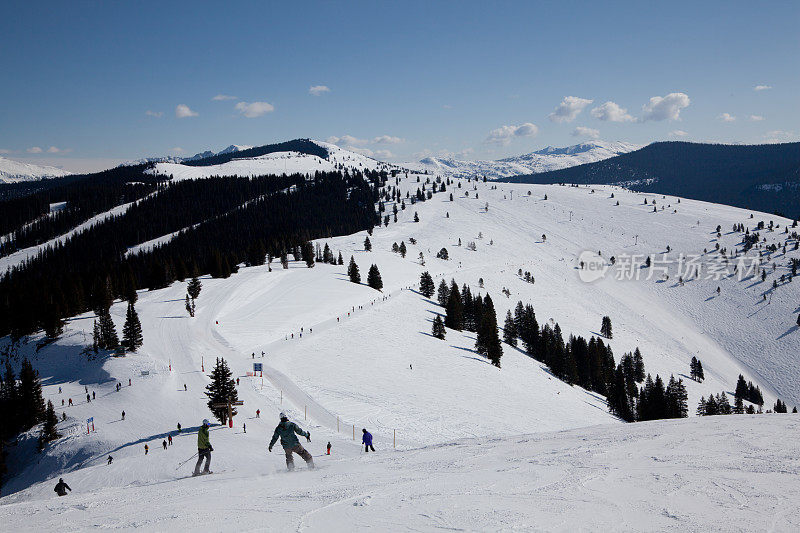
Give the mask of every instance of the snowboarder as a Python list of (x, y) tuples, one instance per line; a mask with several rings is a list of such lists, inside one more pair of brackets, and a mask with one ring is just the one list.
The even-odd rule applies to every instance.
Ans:
[(64, 496), (67, 494), (67, 490), (71, 491), (71, 489), (63, 480), (63, 478), (60, 478), (58, 484), (55, 486), (54, 491), (60, 496)]
[(259, 408), (256, 412), (256, 418), (260, 418), (260, 410)]
[(332, 445), (331, 446), (330, 440), (327, 444), (326, 453), (328, 455), (332, 454), (331, 453), (331, 449)]
[(211, 461), (211, 454), (213, 448), (210, 442), (209, 429), (210, 422), (206, 419), (204, 419), (198, 433), (198, 437), (197, 441), (198, 445), (198, 458), (193, 475), (196, 476), (201, 474), (200, 467), (205, 458), (205, 465), (202, 474), (208, 474), (212, 473), (209, 469)]
[(108, 457), (107, 464), (110, 465), (111, 465), (113, 461), (113, 458), (110, 454)]
[(365, 447), (365, 453), (370, 451), (376, 452), (372, 444), (373, 438), (372, 434), (368, 432), (364, 427), (362, 430), (363, 433), (362, 438), (362, 443)]
[(172, 437), (170, 433), (168, 436), (168, 445), (171, 446), (172, 444)]
[(121, 416), (121, 417), (124, 422), (125, 418), (125, 411), (122, 411)]
[(147, 455), (149, 451), (149, 446), (146, 444), (144, 445), (145, 455)]
[(268, 448), (270, 453), (279, 436), (286, 456), (287, 469), (291, 471), (294, 467), (293, 453), (297, 453), (306, 461), (308, 468), (313, 469), (314, 465), (313, 459), (310, 453), (303, 448), (295, 434), (303, 435), (310, 443), (310, 432), (303, 431), (299, 426), (289, 420), (286, 414), (282, 412), (280, 414), (280, 422), (276, 427)]

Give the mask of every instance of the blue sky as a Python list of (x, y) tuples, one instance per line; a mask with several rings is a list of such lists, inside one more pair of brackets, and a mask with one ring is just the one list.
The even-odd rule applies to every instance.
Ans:
[(549, 145), (564, 146), (594, 138), (644, 143), (665, 139), (757, 143), (800, 139), (800, 2), (703, 2), (233, 2), (5, 2), (0, 9), (0, 156), (76, 169), (95, 169), (133, 158), (220, 149), (230, 144), (263, 144), (299, 137), (329, 139), (387, 160), (411, 160), (427, 154), (489, 159), (519, 154)]

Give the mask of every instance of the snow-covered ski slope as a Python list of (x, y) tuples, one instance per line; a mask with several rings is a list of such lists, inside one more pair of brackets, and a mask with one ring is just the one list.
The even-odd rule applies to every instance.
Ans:
[(89, 468), (113, 485), (102, 490), (85, 491), (83, 474), (65, 477), (74, 492), (59, 499), (51, 490), (56, 480), (42, 488), (42, 499), (0, 506), (0, 519), (14, 531), (71, 531), (91, 529), (157, 531), (196, 529), (216, 531), (474, 531), (748, 531), (796, 532), (800, 526), (796, 502), (800, 494), (797, 439), (785, 438), (800, 431), (800, 419), (789, 415), (753, 415), (595, 427), (552, 433), (505, 436), (484, 440), (467, 439), (400, 452), (382, 449), (367, 455), (343, 455), (335, 442), (332, 457), (319, 456), (324, 443), (319, 441), (312, 446), (319, 470), (281, 473), (277, 457), (263, 458), (249, 423), (247, 436), (219, 428), (211, 432), (215, 460), (222, 473), (188, 479), (186, 472), (159, 483), (142, 482), (143, 469), (174, 471), (174, 463), (192, 453), (190, 438), (177, 439), (173, 448)]
[(233, 176), (248, 177), (273, 174), (312, 174), (318, 171), (332, 171), (342, 167), (360, 170), (386, 169), (394, 166), (356, 153), (326, 142), (312, 141), (328, 150), (329, 156), (325, 159), (318, 156), (291, 151), (270, 153), (260, 157), (236, 159), (223, 164), (206, 166), (190, 166), (179, 163), (165, 162), (156, 163), (151, 173), (172, 176), (174, 180), (207, 178), (213, 176)]
[[(579, 505), (589, 529), (608, 530), (624, 514), (623, 529), (746, 529), (772, 523), (777, 530), (796, 530), (797, 518), (781, 503), (797, 496), (793, 417), (772, 415), (622, 425), (608, 414), (602, 398), (554, 379), (540, 364), (506, 344), (500, 370), (474, 352), (474, 334), (448, 331), (445, 342), (429, 336), (432, 318), (441, 308), (415, 292), (421, 271), (492, 294), (499, 320), (520, 300), (534, 304), (540, 324), (558, 321), (565, 335), (595, 336), (604, 314), (612, 318), (614, 356), (640, 347), (648, 373), (684, 377), (692, 414), (701, 395), (733, 391), (739, 372), (761, 386), (769, 409), (778, 395), (791, 406), (800, 400), (796, 318), (798, 295), (797, 282), (770, 289), (796, 251), (777, 252), (765, 283), (758, 278), (692, 279), (680, 286), (673, 264), (668, 279), (615, 280), (612, 274), (590, 284), (580, 280), (577, 258), (585, 251), (622, 262), (626, 254), (662, 254), (670, 245), (669, 259), (715, 249), (717, 224), (722, 226), (721, 246), (732, 250), (742, 236), (730, 232), (734, 223), (745, 223), (751, 231), (759, 219), (781, 225), (776, 232), (761, 232), (770, 242), (782, 236), (786, 219), (735, 208), (605, 187), (586, 188), (465, 182), (398, 212), (398, 222), (374, 230), (371, 253), (362, 249), (366, 232), (318, 241), (344, 256), (345, 266), (292, 264), (243, 268), (229, 279), (204, 279), (195, 319), (184, 311), (185, 283), (141, 294), (137, 303), (146, 342), (136, 355), (88, 362), (79, 352), (90, 343), (92, 313), (71, 319), (63, 338), (35, 353), (35, 338), (19, 352), (30, 357), (45, 381), (45, 396), (70, 418), (58, 426), (65, 437), (35, 456), (31, 439), (10, 450), (11, 478), (4, 488), (0, 516), (23, 517), (34, 527), (47, 528), (58, 517), (75, 527), (160, 529), (202, 518), (216, 529), (256, 528), (343, 529), (370, 525), (394, 530), (416, 508), (408, 528), (510, 529), (514, 527), (575, 530)], [(194, 461), (175, 468), (195, 451), (197, 424), (209, 415), (202, 392), (215, 357), (223, 356), (240, 379), (239, 394), (244, 403), (234, 427), (213, 429), (214, 467), (225, 472), (207, 478), (174, 481), (189, 474)], [(283, 476), (283, 454), (265, 451), (280, 408), (311, 430), (314, 456), (331, 440), (336, 460), (318, 457), (320, 472)], [(385, 286), (382, 293), (347, 281), (346, 264), (352, 254), (365, 280), (370, 263), (378, 264)], [(378, 455), (361, 457), (353, 437), (364, 426), (374, 432)], [(686, 378), (692, 355), (701, 358), (707, 379), (701, 385)], [(77, 492), (54, 503), (52, 488), (61, 475)], [(179, 421), (187, 429), (166, 452), (159, 445)], [(248, 377), (254, 354), (265, 366), (264, 379)], [(400, 181), (400, 190), (414, 192), (421, 185), (413, 175)], [(126, 305), (117, 302), (111, 312), (120, 330)], [(409, 247), (405, 259), (390, 251), (393, 241)], [(152, 509), (152, 514), (134, 512), (134, 499)], [(86, 404), (84, 386), (97, 393), (97, 400)], [(448, 262), (434, 257), (443, 246), (451, 253)], [(96, 432), (86, 435), (86, 418), (94, 417)], [(519, 269), (533, 273), (535, 285), (517, 275)], [(634, 487), (612, 497), (609, 488), (627, 486)], [(62, 409), (60, 401), (71, 396), (76, 405)], [(242, 509), (238, 515), (220, 513), (221, 507)]]

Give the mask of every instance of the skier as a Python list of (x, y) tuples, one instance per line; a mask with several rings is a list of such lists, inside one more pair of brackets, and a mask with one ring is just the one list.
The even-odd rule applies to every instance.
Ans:
[(179, 423), (178, 422), (177, 427), (178, 433), (181, 433), (181, 424)]
[(194, 471), (193, 476), (201, 475), (200, 468), (204, 458), (205, 460), (205, 466), (202, 474), (208, 474), (212, 473), (209, 469), (211, 461), (211, 454), (213, 448), (210, 442), (209, 429), (210, 424), (208, 420), (204, 419), (201, 427), (198, 431), (198, 437), (197, 441), (198, 445), (198, 459)]
[(129, 386), (131, 386), (132, 385), (131, 378), (129, 378)]
[(73, 404), (73, 402), (71, 398), (69, 398), (68, 401), (68, 406), (72, 406)]
[(286, 456), (287, 469), (291, 471), (294, 467), (293, 453), (300, 455), (306, 462), (309, 469), (314, 469), (314, 463), (311, 454), (302, 447), (295, 434), (303, 435), (310, 443), (310, 432), (305, 432), (298, 426), (294, 423), (290, 421), (285, 413), (280, 412), (280, 422), (276, 427), (268, 448), (270, 453), (279, 436)]
[(95, 393), (95, 391), (93, 391), (92, 394), (92, 399), (95, 399), (96, 398)]
[(239, 378), (237, 377), (236, 382), (237, 387), (239, 384)]
[(187, 391), (188, 389), (187, 390), (187, 386), (188, 385), (184, 384), (184, 390)]
[(125, 411), (123, 410), (121, 414), (121, 417), (124, 422), (125, 419)]
[(113, 458), (110, 454), (108, 457), (107, 463), (108, 465), (112, 464), (113, 460)]
[(243, 433), (246, 433), (246, 423), (243, 423)]
[(146, 443), (144, 447), (145, 453), (145, 455), (147, 455), (149, 451), (149, 447)]
[(163, 449), (166, 450), (167, 448), (167, 442), (168, 441), (164, 440), (162, 442)]
[(62, 392), (62, 389), (59, 385), (59, 394), (63, 393)]
[(260, 410), (259, 408), (256, 412), (256, 418), (260, 418)]
[(250, 355), (252, 355), (252, 359), (256, 358), (255, 357), (255, 353), (254, 352)]
[(91, 397), (88, 393), (87, 396), (87, 403), (91, 403)]
[(88, 393), (88, 386), (85, 385), (85, 392)]
[(64, 405), (64, 400), (62, 397), (61, 404), (63, 407)]
[(332, 444), (331, 446), (330, 440), (327, 444), (327, 447), (326, 454), (329, 455), (331, 454), (331, 450)]
[(55, 487), (54, 490), (59, 496), (63, 496), (67, 494), (67, 490), (71, 491), (71, 489), (63, 480), (63, 478), (60, 478), (58, 483)]
[(362, 443), (365, 447), (365, 453), (370, 451), (376, 452), (372, 444), (373, 438), (372, 434), (368, 432), (364, 427), (362, 430), (363, 433), (362, 438)]
[(172, 444), (172, 437), (170, 433), (168, 436), (168, 445), (171, 446)]

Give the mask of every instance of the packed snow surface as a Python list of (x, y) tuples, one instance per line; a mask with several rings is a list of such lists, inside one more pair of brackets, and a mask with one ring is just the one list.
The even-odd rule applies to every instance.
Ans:
[(70, 172), (56, 167), (48, 166), (41, 166), (12, 160), (4, 157), (0, 157), (0, 184), (7, 183), (12, 183), (36, 180), (44, 178), (61, 177), (72, 174)]
[[(780, 226), (760, 233), (771, 243), (782, 240), (787, 219), (741, 209), (609, 187), (568, 187), (456, 181), (446, 192), (398, 210), (398, 221), (374, 229), (371, 252), (364, 251), (365, 232), (317, 241), (343, 256), (344, 266), (320, 264), (309, 270), (302, 262), (245, 268), (227, 279), (204, 278), (194, 319), (184, 310), (185, 281), (161, 290), (140, 292), (136, 306), (143, 325), (145, 346), (125, 357), (89, 360), (80, 352), (91, 343), (92, 312), (70, 319), (61, 339), (36, 351), (37, 335), (20, 347), (43, 377), (45, 397), (69, 417), (58, 426), (63, 436), (39, 455), (34, 452), (35, 430), (9, 449), (9, 477), (0, 504), (0, 519), (19, 529), (85, 528), (162, 530), (179, 525), (205, 525), (211, 529), (384, 530), (407, 529), (683, 530), (797, 530), (798, 419), (790, 415), (731, 416), (623, 425), (608, 413), (603, 397), (556, 380), (542, 365), (508, 344), (498, 369), (474, 351), (475, 334), (448, 330), (444, 342), (430, 336), (432, 318), (443, 309), (416, 291), (421, 271), (430, 271), (436, 283), (453, 279), (493, 298), (499, 324), (518, 300), (534, 305), (539, 323), (559, 324), (565, 335), (597, 336), (603, 315), (612, 318), (614, 358), (640, 347), (648, 373), (681, 378), (687, 386), (692, 416), (700, 396), (733, 391), (739, 374), (761, 386), (768, 410), (779, 396), (791, 406), (800, 402), (796, 320), (799, 284), (784, 282), (772, 289), (797, 251), (762, 253), (768, 276), (687, 276), (678, 283), (681, 254), (720, 270), (716, 243), (730, 251), (740, 247), (741, 234), (730, 229), (741, 222), (752, 232), (760, 220)], [(195, 461), (178, 466), (195, 451), (197, 424), (210, 416), (203, 391), (216, 357), (224, 357), (240, 382), (237, 392), (244, 402), (232, 428), (212, 428), (214, 476), (186, 480)], [(286, 474), (280, 449), (265, 452), (280, 409), (313, 434), (309, 446), (320, 469)], [(345, 270), (352, 255), (365, 278), (370, 264), (378, 265), (384, 282), (383, 292), (349, 282)], [(586, 283), (578, 262), (589, 255), (609, 269), (604, 278)], [(358, 444), (361, 427), (373, 432), (378, 453), (361, 456)], [(701, 358), (707, 379), (701, 384), (687, 378), (691, 357)], [(414, 193), (428, 176), (400, 176), (400, 191)], [(58, 499), (51, 489), (63, 476), (74, 492)], [(110, 311), (120, 331), (127, 305), (118, 301)], [(657, 259), (650, 270), (626, 259), (651, 254)], [(389, 250), (402, 241), (409, 250), (405, 258)], [(251, 375), (254, 362), (264, 364), (263, 378)], [(531, 271), (536, 283), (527, 283), (518, 270)], [(617, 268), (640, 279), (616, 279)], [(174, 436), (174, 446), (160, 449), (168, 433)], [(445, 246), (451, 255), (447, 261), (434, 257)], [(86, 434), (87, 418), (93, 417), (96, 431)], [(320, 456), (329, 440), (335, 455)], [(87, 403), (84, 386), (98, 395)]]

